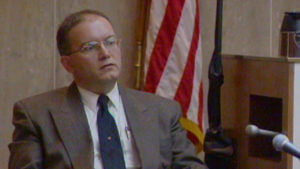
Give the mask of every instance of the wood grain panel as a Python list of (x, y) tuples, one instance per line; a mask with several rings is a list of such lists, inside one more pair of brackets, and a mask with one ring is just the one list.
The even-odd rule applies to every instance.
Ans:
[(0, 105), (1, 109), (0, 114), (0, 134), (0, 168), (7, 168), (8, 158), (9, 154), (7, 146), (11, 140), (13, 127), (11, 123), (12, 117), (12, 109), (13, 103), (22, 98), (52, 89), (53, 87), (53, 48), (53, 13), (53, 0), (29, 0), (1, 0), (1, 22), (2, 24), (0, 30), (0, 61), (1, 68), (0, 75), (1, 79), (0, 84), (1, 91), (0, 98)]
[[(291, 121), (292, 119), (289, 114), (290, 110), (290, 86), (292, 81), (290, 73), (292, 74), (290, 66), (291, 63), (282, 60), (278, 61), (270, 59), (259, 60), (242, 58), (224, 58), (224, 75), (225, 79), (223, 88), (222, 89), (222, 119), (225, 129), (229, 128), (233, 133), (231, 135), (237, 140), (238, 144), (237, 156), (238, 158), (238, 169), (258, 169), (262, 168), (287, 169), (287, 155), (283, 153), (281, 162), (276, 162), (259, 158), (249, 157), (248, 152), (248, 137), (245, 133), (245, 128), (249, 121), (249, 108), (250, 104), (249, 99), (250, 95), (256, 95), (280, 98), (282, 99), (283, 112), (282, 117), (282, 131), (290, 136), (291, 132)], [(269, 118), (270, 122), (272, 122), (272, 117)]]
[(270, 0), (230, 0), (228, 1), (224, 1), (223, 24), (223, 53), (230, 54), (236, 54), (256, 56), (270, 56), (270, 22), (271, 24), (270, 15)]

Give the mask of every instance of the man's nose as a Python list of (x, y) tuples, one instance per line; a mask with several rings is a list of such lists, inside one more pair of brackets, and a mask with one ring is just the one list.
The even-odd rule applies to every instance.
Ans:
[(100, 47), (98, 53), (99, 60), (100, 59), (104, 59), (108, 57), (109, 57), (109, 51), (108, 50), (103, 43), (100, 43)]

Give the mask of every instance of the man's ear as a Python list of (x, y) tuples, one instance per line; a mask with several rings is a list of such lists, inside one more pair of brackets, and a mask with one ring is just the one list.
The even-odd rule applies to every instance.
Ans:
[(70, 73), (73, 73), (73, 68), (71, 62), (71, 57), (66, 55), (62, 55), (64, 56), (61, 56), (61, 63), (66, 70), (67, 71)]

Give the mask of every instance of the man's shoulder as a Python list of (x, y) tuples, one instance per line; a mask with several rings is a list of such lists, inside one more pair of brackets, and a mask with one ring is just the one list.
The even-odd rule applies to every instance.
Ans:
[(143, 102), (146, 102), (148, 104), (153, 104), (157, 103), (167, 105), (171, 105), (178, 104), (178, 102), (171, 99), (167, 98), (147, 92), (133, 89), (129, 88), (124, 88), (124, 87), (120, 89), (124, 91), (124, 93), (125, 93), (130, 96), (135, 98), (135, 100)]
[(68, 89), (68, 87), (61, 87), (63, 88), (59, 88), (42, 93), (31, 96), (20, 100), (15, 103), (31, 104), (35, 104), (43, 102), (43, 103), (48, 102), (54, 101), (58, 101), (62, 99), (66, 96)]

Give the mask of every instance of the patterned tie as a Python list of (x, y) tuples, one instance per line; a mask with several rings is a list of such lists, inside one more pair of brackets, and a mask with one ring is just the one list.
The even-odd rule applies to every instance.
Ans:
[(104, 169), (126, 169), (123, 154), (117, 127), (113, 117), (112, 116), (108, 111), (108, 107), (107, 104), (109, 100), (108, 96), (101, 94), (98, 100), (98, 102), (99, 108), (97, 116), (97, 122), (99, 135), (100, 149)]

